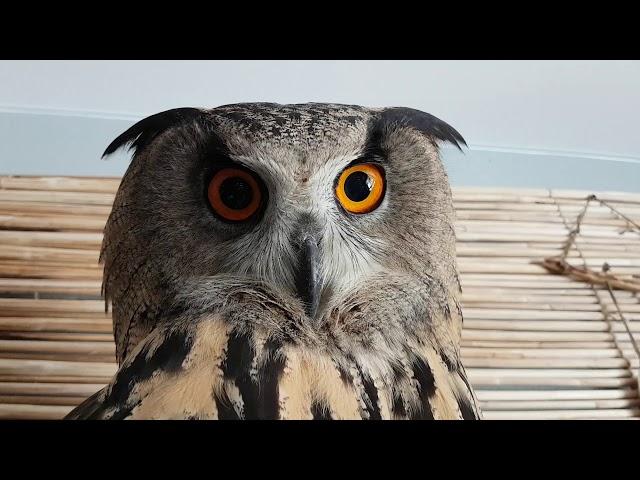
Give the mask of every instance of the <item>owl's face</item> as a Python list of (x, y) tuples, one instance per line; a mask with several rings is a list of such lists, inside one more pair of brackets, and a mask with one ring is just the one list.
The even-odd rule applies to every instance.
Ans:
[[(208, 110), (178, 109), (144, 119), (109, 146), (108, 153), (125, 143), (135, 141), (136, 153), (119, 191), (110, 223), (126, 227), (107, 227), (105, 242), (107, 276), (119, 250), (130, 245), (144, 256), (143, 269), (152, 265), (157, 277), (153, 284), (168, 298), (186, 284), (225, 284), (260, 283), (305, 311), (308, 322), (322, 325), (334, 311), (366, 294), (369, 307), (379, 301), (384, 309), (405, 308), (402, 294), (382, 295), (390, 284), (410, 289), (435, 279), (446, 289), (457, 289), (452, 201), (448, 181), (438, 154), (437, 141), (465, 142), (454, 129), (429, 114), (407, 109), (369, 109), (356, 106), (321, 104), (286, 105), (266, 104), (238, 104)], [(118, 276), (132, 275), (134, 264), (105, 279), (118, 283)]]

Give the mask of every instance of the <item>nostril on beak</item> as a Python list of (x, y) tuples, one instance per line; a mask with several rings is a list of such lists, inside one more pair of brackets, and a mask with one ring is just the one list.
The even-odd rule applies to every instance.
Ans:
[(317, 312), (322, 288), (322, 282), (320, 275), (321, 262), (317, 239), (313, 235), (306, 234), (302, 236), (299, 246), (299, 259), (296, 283), (296, 287), (298, 295), (305, 305), (305, 311), (310, 318), (314, 318)]

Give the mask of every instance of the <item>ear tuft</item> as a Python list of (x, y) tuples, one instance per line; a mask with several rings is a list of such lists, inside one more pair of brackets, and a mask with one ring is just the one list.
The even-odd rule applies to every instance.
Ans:
[(187, 120), (196, 118), (202, 115), (202, 110), (195, 108), (186, 107), (167, 110), (142, 119), (116, 138), (106, 149), (102, 156), (103, 158), (113, 153), (120, 148), (130, 143), (129, 149), (135, 149), (135, 155), (141, 151), (158, 135), (170, 127), (183, 122)]
[(465, 140), (456, 130), (445, 122), (430, 114), (414, 109), (402, 107), (393, 107), (385, 109), (381, 113), (381, 119), (384, 124), (397, 124), (411, 126), (426, 135), (434, 137), (439, 140), (451, 143), (462, 151), (461, 145), (467, 147)]

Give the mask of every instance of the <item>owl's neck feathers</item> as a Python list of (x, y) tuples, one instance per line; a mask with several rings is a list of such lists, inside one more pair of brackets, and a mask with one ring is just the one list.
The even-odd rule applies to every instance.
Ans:
[[(432, 281), (430, 292), (423, 291), (424, 286), (399, 278), (384, 280), (395, 288), (429, 302), (432, 316), (424, 322), (415, 322), (416, 311), (425, 312), (418, 302), (402, 311), (368, 312), (360, 294), (344, 301), (349, 311), (334, 312), (321, 326), (313, 327), (298, 304), (278, 295), (267, 286), (228, 276), (186, 286), (176, 305), (171, 322), (163, 322), (133, 350), (109, 388), (101, 392), (100, 405), (83, 405), (75, 415), (89, 414), (89, 418), (334, 419), (476, 419), (481, 415), (464, 370), (456, 358), (452, 359), (430, 329), (447, 310), (442, 301), (444, 286)], [(413, 334), (408, 334), (399, 319), (415, 324)], [(384, 315), (388, 323), (386, 328), (380, 328), (378, 315)]]

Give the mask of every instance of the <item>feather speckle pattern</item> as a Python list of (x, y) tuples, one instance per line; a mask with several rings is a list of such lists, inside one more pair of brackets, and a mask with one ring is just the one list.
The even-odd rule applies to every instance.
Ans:
[[(231, 327), (221, 316), (209, 316), (187, 322), (180, 318), (175, 325), (156, 329), (137, 347), (123, 364), (111, 384), (78, 407), (68, 418), (103, 419), (319, 419), (369, 419), (462, 419), (478, 417), (470, 390), (466, 387), (463, 370), (449, 371), (435, 349), (427, 347), (414, 354), (410, 369), (391, 372), (368, 368), (347, 357), (332, 356), (309, 345), (284, 344), (274, 341), (259, 342), (256, 335)], [(348, 374), (338, 365), (351, 366)]]

